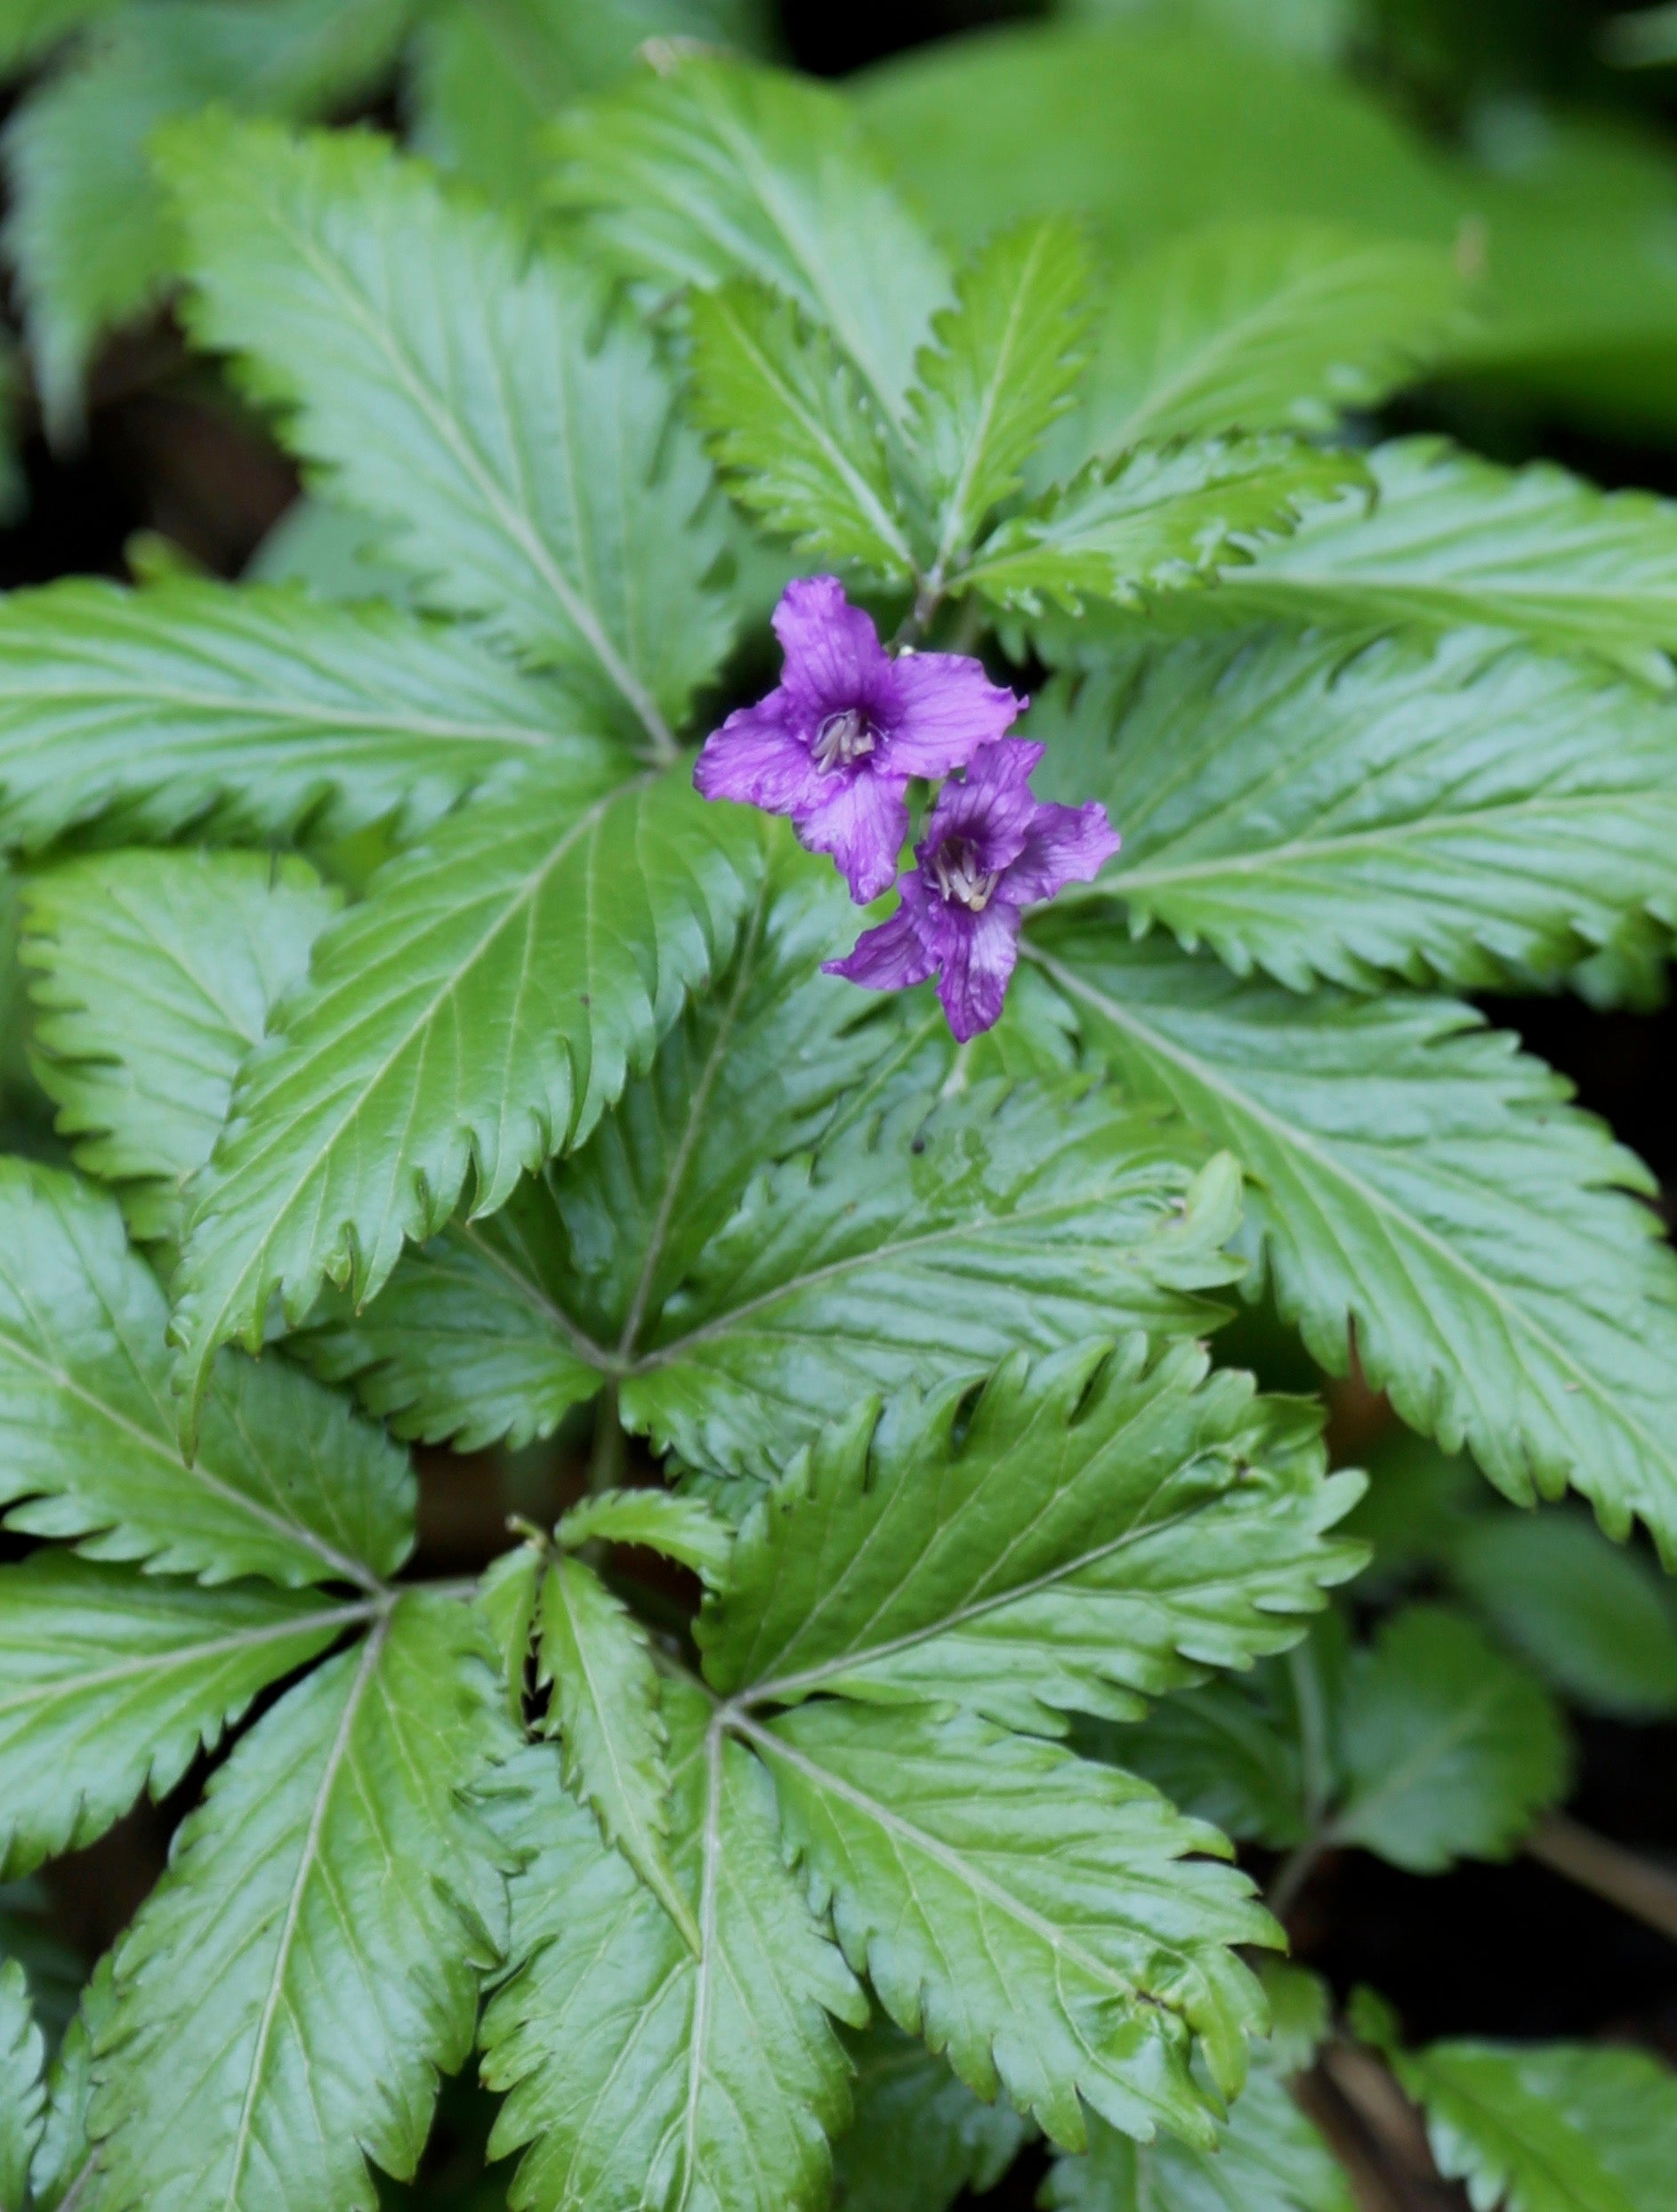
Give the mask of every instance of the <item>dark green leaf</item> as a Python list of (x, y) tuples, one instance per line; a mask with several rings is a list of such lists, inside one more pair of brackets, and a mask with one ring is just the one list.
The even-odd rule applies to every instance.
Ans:
[(975, 2095), (941, 2058), (886, 2022), (848, 2039), (857, 2073), (854, 2119), (836, 2146), (834, 2204), (840, 2212), (944, 2212), (964, 2189), (980, 2194), (996, 2184), (1032, 2131), (1002, 2098), (988, 2103)]
[(0, 1962), (0, 2212), (28, 2212), (30, 2170), (44, 2123), (45, 2093), (43, 2077), (45, 2060), (44, 2040), (34, 2017), (27, 1979), (18, 1961)]

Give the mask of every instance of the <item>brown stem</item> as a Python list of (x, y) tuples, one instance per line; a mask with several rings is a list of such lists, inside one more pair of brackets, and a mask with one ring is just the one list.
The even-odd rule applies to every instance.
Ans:
[(1421, 2118), (1386, 2065), (1370, 2051), (1336, 2040), (1324, 2047), (1314, 2072), (1295, 2087), (1294, 2094), (1310, 2118), (1318, 2121), (1347, 2172), (1362, 2212), (1447, 2212), (1463, 2203), (1461, 2193), (1442, 2180), (1432, 2160)]
[(1526, 1854), (1677, 1942), (1677, 1874), (1556, 1812), (1543, 1820), (1526, 1841)]

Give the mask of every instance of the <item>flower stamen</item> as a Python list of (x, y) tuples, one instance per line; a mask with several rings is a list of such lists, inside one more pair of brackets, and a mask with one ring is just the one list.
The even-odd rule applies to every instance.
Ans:
[(999, 879), (1000, 871), (985, 871), (981, 867), (976, 845), (968, 838), (947, 839), (933, 854), (932, 867), (939, 890), (946, 901), (955, 900), (972, 913), (982, 913), (988, 906)]
[(817, 768), (825, 774), (849, 765), (875, 751), (880, 733), (860, 708), (853, 707), (828, 714), (818, 727), (811, 746), (811, 755)]

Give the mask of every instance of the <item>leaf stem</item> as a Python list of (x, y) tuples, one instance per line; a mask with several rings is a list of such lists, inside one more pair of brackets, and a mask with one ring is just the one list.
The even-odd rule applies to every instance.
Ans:
[(1314, 1832), (1283, 1859), (1265, 1893), (1264, 1902), (1277, 1919), (1284, 1921), (1313, 1873), (1330, 1840), (1326, 1831)]
[(1525, 1842), (1526, 1854), (1677, 1942), (1677, 1874), (1560, 1813), (1552, 1813), (1540, 1822)]
[(619, 1413), (619, 1389), (616, 1379), (608, 1382), (597, 1399), (593, 1448), (587, 1471), (587, 1489), (592, 1496), (619, 1487), (625, 1463), (625, 1437)]

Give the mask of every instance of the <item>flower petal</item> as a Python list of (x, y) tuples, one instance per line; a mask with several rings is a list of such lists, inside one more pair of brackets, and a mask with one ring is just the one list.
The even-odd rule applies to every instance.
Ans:
[(827, 715), (859, 706), (883, 729), (889, 725), (895, 702), (891, 667), (869, 615), (849, 602), (838, 580), (829, 575), (793, 580), (786, 587), (771, 619), (785, 654), (782, 683), (793, 720), (809, 737)]
[(909, 827), (905, 784), (862, 764), (850, 771), (835, 771), (819, 779), (818, 803), (801, 804), (793, 814), (799, 840), (810, 850), (831, 854), (858, 904), (867, 904), (890, 888), (897, 876), (898, 860)]
[(946, 954), (937, 991), (955, 1037), (962, 1044), (994, 1026), (1002, 1014), (1007, 984), (1017, 961), (1020, 922), (1016, 908), (994, 903), (981, 913), (962, 916), (955, 940)]
[(902, 655), (891, 665), (898, 706), (891, 723), (889, 755), (894, 772), (936, 778), (969, 763), (979, 747), (1001, 738), (1028, 702), (991, 683), (981, 661), (945, 652)]
[(839, 975), (867, 989), (880, 990), (906, 989), (924, 981), (936, 971), (937, 957), (918, 932), (916, 910), (906, 901), (885, 923), (864, 933), (849, 957), (823, 963), (823, 973)]
[(1092, 880), (1120, 845), (1119, 836), (1111, 827), (1103, 806), (1095, 801), (1076, 807), (1048, 803), (1039, 804), (1019, 857), (1007, 870), (998, 889), (998, 896), (1017, 908), (1047, 900), (1069, 882)]
[(982, 868), (997, 873), (1008, 868), (1025, 849), (1031, 824), (1042, 809), (1028, 788), (1028, 779), (1045, 750), (1031, 740), (1007, 739), (982, 747), (974, 757), (963, 780), (945, 783), (927, 820), (926, 836), (916, 851), (929, 867), (938, 847), (951, 837), (969, 839), (978, 850)]
[(704, 797), (746, 802), (780, 814), (818, 802), (825, 783), (807, 748), (788, 725), (784, 690), (777, 690), (755, 705), (737, 710), (705, 743), (694, 768), (694, 784)]

